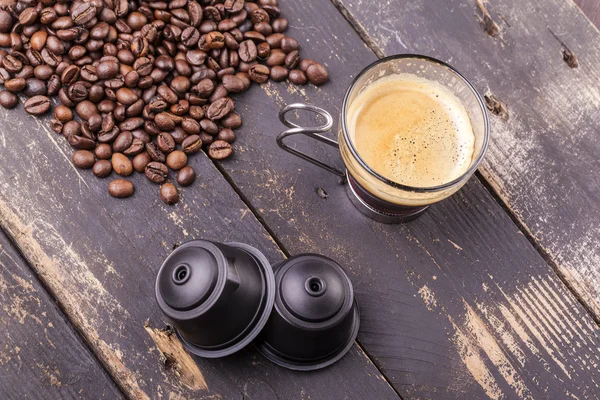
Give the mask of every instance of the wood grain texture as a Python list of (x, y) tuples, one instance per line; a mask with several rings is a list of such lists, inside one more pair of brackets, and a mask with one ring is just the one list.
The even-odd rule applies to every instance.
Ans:
[(573, 0), (596, 26), (599, 26), (600, 22), (600, 3), (596, 0)]
[[(484, 6), (500, 29), (497, 38), (486, 34), (481, 26), (482, 12), (472, 0), (455, 0), (435, 2), (387, 0), (383, 6), (379, 3), (341, 0), (343, 4), (385, 54), (417, 52), (436, 57), (449, 62), (468, 76), (480, 92), (492, 94), (504, 104), (510, 116), (507, 120), (492, 116), (490, 149), (481, 170), (486, 179), (538, 244), (556, 270), (600, 322), (600, 204), (597, 199), (600, 192), (600, 143), (597, 139), (600, 93), (598, 64), (600, 60), (600, 32), (587, 19), (572, 1), (552, 0), (541, 2), (506, 0), (494, 0)], [(571, 68), (564, 60), (566, 50), (578, 58), (578, 68)]]
[(123, 397), (101, 366), (81, 341), (24, 262), (15, 250), (4, 233), (0, 231), (0, 398), (8, 400), (29, 398), (36, 399), (119, 399)]
[(26, 115), (20, 106), (17, 110), (1, 111), (0, 148), (3, 156), (0, 165), (0, 224), (14, 240), (32, 267), (123, 392), (132, 399), (230, 399), (253, 398), (261, 399), (336, 398), (366, 397), (370, 395), (383, 399), (395, 399), (397, 395), (356, 345), (339, 364), (320, 372), (306, 374), (287, 371), (268, 362), (252, 350), (220, 360), (200, 360), (181, 352), (179, 343), (160, 332), (166, 326), (154, 299), (154, 279), (162, 261), (178, 243), (195, 238), (245, 242), (257, 246), (273, 261), (282, 260), (282, 253), (211, 162), (202, 153), (189, 161), (199, 175), (197, 183), (183, 192), (178, 206), (168, 207), (158, 198), (158, 187), (139, 174), (132, 178), (136, 185), (136, 194), (128, 200), (112, 199), (107, 192), (108, 179), (99, 180), (89, 171), (77, 170), (70, 161), (72, 150), (63, 138), (51, 132), (47, 126), (48, 118), (36, 119)]
[[(409, 224), (396, 226), (378, 224), (364, 217), (353, 208), (337, 178), (280, 150), (274, 138), (284, 128), (278, 121), (277, 112), (283, 105), (301, 101), (327, 108), (337, 117), (343, 94), (355, 74), (377, 57), (360, 42), (354, 30), (336, 15), (337, 11), (329, 2), (304, 2), (296, 4), (286, 3), (285, 14), (290, 20), (290, 35), (300, 39), (303, 56), (324, 62), (329, 67), (331, 82), (319, 88), (312, 87), (298, 88), (285, 84), (266, 84), (241, 97), (237, 103), (245, 119), (233, 158), (219, 164), (291, 254), (308, 251), (321, 253), (338, 260), (348, 269), (353, 280), (363, 317), (359, 340), (403, 397), (444, 399), (521, 398), (552, 399), (569, 397), (598, 398), (600, 378), (597, 367), (600, 359), (599, 330), (592, 319), (479, 181), (475, 178), (457, 195), (435, 206), (422, 218)], [(299, 137), (296, 147), (343, 167), (336, 150)], [(468, 47), (467, 38), (446, 35), (445, 41), (458, 41)], [(415, 23), (427, 16), (427, 10), (419, 9), (419, 18), (412, 16)], [(399, 18), (398, 13), (390, 13), (388, 18)]]

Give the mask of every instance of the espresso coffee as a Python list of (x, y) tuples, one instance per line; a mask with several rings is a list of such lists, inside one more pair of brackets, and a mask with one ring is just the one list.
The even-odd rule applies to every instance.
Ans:
[(365, 163), (376, 172), (391, 181), (411, 187), (432, 187), (450, 182), (464, 174), (469, 168), (473, 160), (475, 137), (469, 116), (462, 102), (452, 91), (441, 84), (413, 74), (405, 73), (384, 77), (365, 87), (353, 100), (347, 111), (348, 131), (358, 153)]

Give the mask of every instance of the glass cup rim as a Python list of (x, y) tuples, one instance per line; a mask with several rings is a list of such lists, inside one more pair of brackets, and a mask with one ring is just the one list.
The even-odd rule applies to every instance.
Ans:
[[(368, 173), (382, 182), (388, 185), (401, 190), (422, 193), (428, 193), (440, 191), (456, 185), (466, 177), (474, 173), (483, 159), (488, 147), (489, 141), (489, 121), (485, 104), (482, 97), (477, 91), (471, 82), (461, 73), (457, 69), (446, 63), (433, 57), (416, 54), (395, 54), (377, 60), (366, 67), (355, 77), (346, 92), (342, 104), (342, 115), (341, 122), (344, 138), (353, 156)], [(346, 115), (350, 94), (355, 87), (359, 79), (376, 66), (396, 59), (408, 59), (423, 60), (446, 67), (465, 83), (474, 95), (478, 102), (483, 115), (484, 129), (484, 134), (483, 143), (480, 151), (472, 166), (464, 173), (452, 181), (439, 185), (427, 187), (414, 187), (398, 183), (387, 178), (373, 170), (360, 156), (350, 138), (346, 124)]]

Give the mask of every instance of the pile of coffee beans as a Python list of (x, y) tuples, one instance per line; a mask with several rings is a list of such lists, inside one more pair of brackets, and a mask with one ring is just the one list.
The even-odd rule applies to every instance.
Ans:
[[(19, 102), (18, 93), (25, 95), (24, 110), (33, 115), (43, 115), (52, 109), (51, 97), (57, 96), (61, 104), (54, 108), (51, 129), (64, 136), (75, 150), (72, 159), (77, 168), (90, 169), (96, 177), (105, 178), (115, 173), (125, 178), (134, 172), (143, 173), (152, 183), (161, 184), (160, 197), (167, 204), (177, 203), (179, 198), (177, 187), (168, 181), (170, 171), (176, 171), (176, 181), (181, 186), (188, 186), (196, 180), (196, 172), (187, 164), (189, 156), (203, 149), (212, 159), (221, 160), (230, 156), (236, 136), (234, 130), (243, 124), (230, 95), (245, 92), (253, 82), (282, 81), (286, 79), (293, 84), (324, 84), (329, 78), (324, 66), (311, 60), (300, 58), (298, 41), (284, 34), (289, 22), (282, 17), (276, 0), (164, 0), (160, 1), (108, 0), (19, 0), (0, 10), (0, 46), (9, 50), (0, 49), (0, 82), (6, 89), (0, 91), (0, 105), (8, 109), (16, 107)], [(117, 199), (132, 196), (135, 187), (129, 180), (118, 178), (109, 183), (108, 192)]]

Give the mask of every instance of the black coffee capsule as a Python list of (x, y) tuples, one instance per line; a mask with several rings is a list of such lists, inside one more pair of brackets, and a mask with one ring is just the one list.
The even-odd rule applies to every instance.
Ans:
[(269, 263), (261, 252), (249, 245), (237, 243), (222, 244), (203, 240), (194, 240), (180, 246), (165, 260), (158, 273), (155, 289), (157, 301), (162, 311), (171, 321), (187, 350), (201, 357), (212, 358), (222, 357), (238, 351), (255, 339), (266, 323), (273, 306), (275, 291), (274, 276)]
[(314, 370), (328, 366), (343, 357), (351, 348), (357, 335), (360, 322), (358, 306), (354, 298), (352, 284), (342, 268), (334, 261), (324, 256), (313, 254), (301, 254), (273, 266), (276, 285), (275, 305), (267, 324), (255, 342), (261, 353), (271, 361), (281, 366), (296, 370)]

